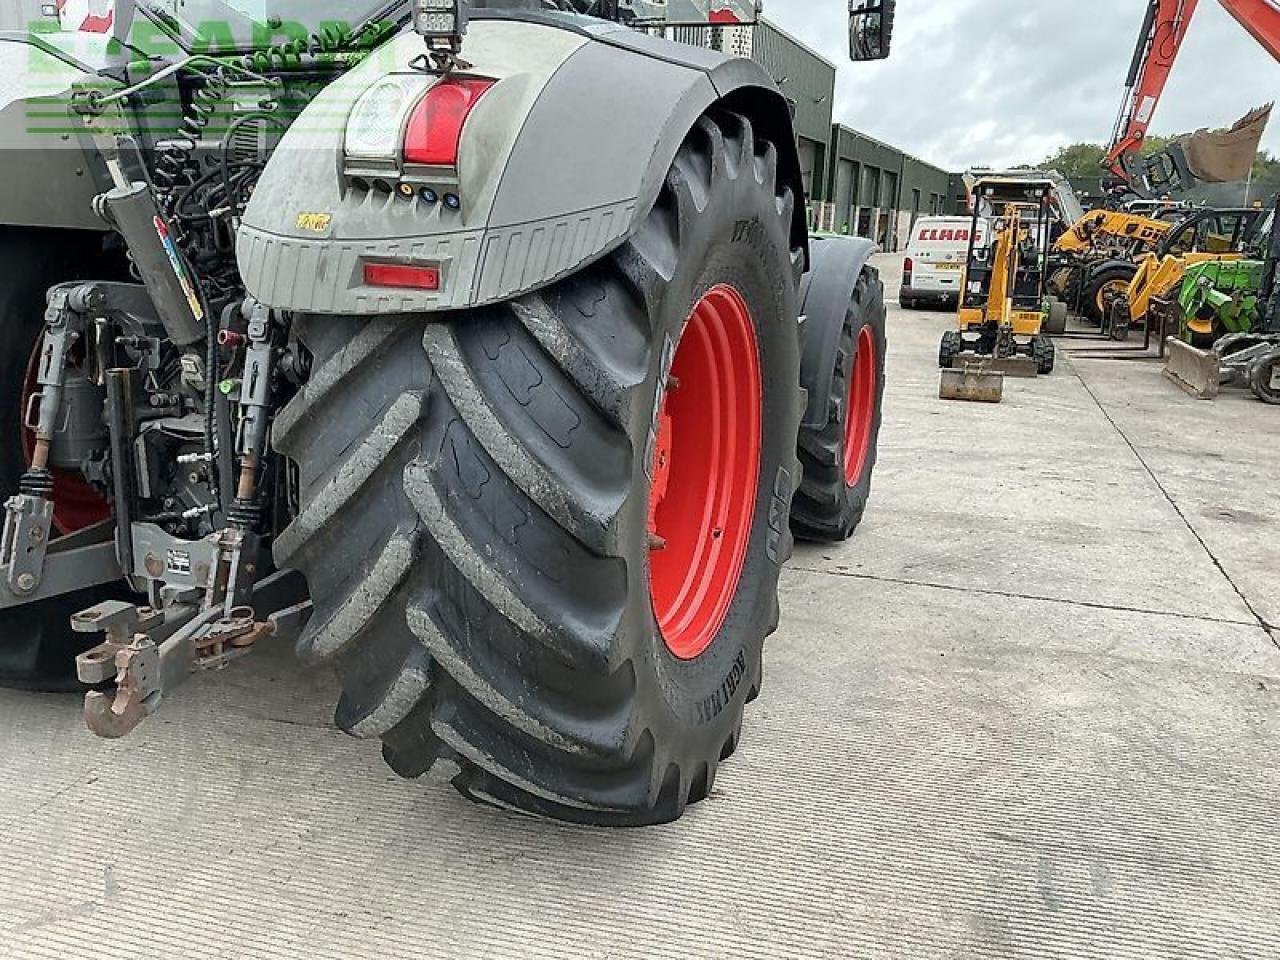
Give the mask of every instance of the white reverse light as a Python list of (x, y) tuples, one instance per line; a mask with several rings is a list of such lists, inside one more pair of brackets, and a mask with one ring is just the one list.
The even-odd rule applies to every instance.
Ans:
[(431, 82), (430, 78), (418, 75), (397, 75), (384, 77), (367, 90), (355, 103), (347, 124), (345, 147), (349, 157), (378, 159), (395, 158), (400, 150), (404, 125), (410, 112)]

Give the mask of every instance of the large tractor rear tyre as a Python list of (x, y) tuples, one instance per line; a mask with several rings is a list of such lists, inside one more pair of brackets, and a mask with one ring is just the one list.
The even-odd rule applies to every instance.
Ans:
[[(24, 441), (24, 414), (31, 386), (32, 359), (43, 332), (47, 290), (57, 283), (84, 276), (100, 263), (100, 239), (67, 232), (0, 230), (0, 466), (0, 500), (15, 494), (28, 463)], [(103, 587), (0, 611), (0, 686), (47, 691), (77, 689), (74, 658), (97, 640), (70, 631), (70, 616), (119, 591)], [(80, 521), (106, 505), (93, 503), (92, 491), (84, 491), (82, 482), (67, 498), (67, 478), (58, 477), (55, 489), (55, 521), (73, 529), (83, 525)]]
[(861, 523), (868, 502), (877, 455), (885, 384), (886, 314), (882, 282), (875, 267), (863, 267), (846, 313), (827, 410), (825, 427), (800, 430), (799, 451), (803, 479), (793, 507), (792, 528), (798, 538), (815, 542), (838, 542), (848, 539)]
[(678, 152), (656, 206), (636, 235), (610, 257), (543, 291), (508, 303), (442, 318), (299, 318), (298, 332), (315, 357), (311, 379), (276, 421), (276, 444), (300, 469), (301, 514), (276, 542), (276, 558), (306, 575), (316, 611), (298, 647), (303, 660), (333, 665), (343, 686), (336, 723), (357, 736), (382, 738), (386, 760), (401, 776), (420, 776), (441, 759), (457, 764), (454, 784), (471, 799), (590, 825), (639, 825), (669, 821), (709, 793), (719, 764), (739, 743), (744, 706), (760, 690), (763, 639), (778, 626), (778, 575), (794, 544), (786, 523), (798, 473), (795, 444), (801, 412), (797, 290), (803, 256), (789, 241), (796, 197), (778, 180), (778, 151), (738, 115), (701, 119)]

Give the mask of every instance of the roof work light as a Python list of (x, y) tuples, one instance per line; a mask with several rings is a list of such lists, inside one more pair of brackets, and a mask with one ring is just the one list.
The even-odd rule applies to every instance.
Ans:
[(426, 39), (428, 47), (433, 50), (448, 50), (456, 52), (460, 49), (467, 25), (467, 0), (413, 0), (412, 7), (414, 31)]

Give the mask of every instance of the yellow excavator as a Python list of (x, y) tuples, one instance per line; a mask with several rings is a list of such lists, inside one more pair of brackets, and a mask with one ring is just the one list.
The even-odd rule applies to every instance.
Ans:
[[(944, 371), (978, 364), (984, 374), (1022, 376), (1052, 373), (1055, 361), (1055, 347), (1043, 330), (1046, 307), (1046, 273), (1051, 232), (1050, 196), (1055, 186), (1051, 180), (984, 178), (975, 184), (972, 208), (974, 221), (967, 253), (956, 329), (944, 333), (938, 360)], [(979, 241), (978, 218), (995, 219), (990, 242)]]

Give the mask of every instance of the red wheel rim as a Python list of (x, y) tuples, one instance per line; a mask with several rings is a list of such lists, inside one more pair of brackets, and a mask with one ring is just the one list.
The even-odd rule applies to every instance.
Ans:
[(858, 337), (855, 360), (849, 380), (848, 410), (846, 415), (844, 443), (844, 473), (846, 485), (851, 487), (856, 485), (862, 477), (869, 452), (874, 419), (878, 370), (875, 342), (871, 327), (864, 325)]
[(653, 461), (649, 506), (650, 558), (650, 596), (659, 631), (669, 651), (678, 658), (691, 661), (706, 651), (720, 631), (737, 592), (748, 551), (758, 489), (762, 445), (763, 391), (758, 346), (751, 312), (738, 290), (721, 284), (711, 289), (694, 307), (675, 352), (670, 377), (662, 393)]
[[(54, 468), (50, 470), (54, 481), (54, 509), (53, 522), (57, 532), (67, 535), (111, 518), (110, 504), (79, 473)], [(29, 362), (22, 394), (19, 421), (22, 425), (21, 438), (26, 464), (30, 464), (35, 444), (35, 431), (26, 425), (26, 416), (32, 395), (37, 391), (37, 376), (42, 339), (37, 344)]]

